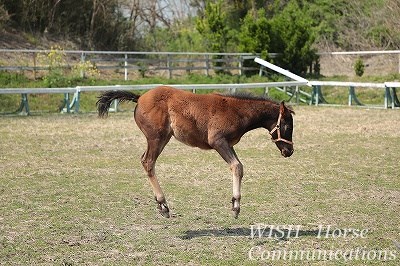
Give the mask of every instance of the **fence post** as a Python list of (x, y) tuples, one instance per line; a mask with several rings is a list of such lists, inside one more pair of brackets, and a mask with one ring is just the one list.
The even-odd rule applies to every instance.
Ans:
[(319, 96), (320, 88), (319, 90), (320, 86), (321, 85), (317, 85), (316, 87), (315, 98), (315, 105), (317, 106), (319, 105), (319, 101), (320, 95)]
[(314, 85), (312, 85), (312, 90), (310, 100), (309, 105), (313, 105), (316, 91), (316, 86)]
[[(64, 93), (64, 105), (65, 103), (67, 113), (70, 113), (70, 106), (69, 93)], [(61, 112), (63, 111), (62, 109)]]
[(238, 62), (239, 66), (238, 64), (239, 70), (239, 75), (242, 76), (243, 72), (243, 68), (242, 70), (243, 66), (243, 61), (242, 56), (239, 56), (239, 64)]
[[(17, 111), (18, 112), (21, 114), (25, 114), (26, 113), (26, 115), (30, 115), (30, 111), (28, 99), (28, 94), (24, 93), (22, 93), (21, 96), (21, 101), (20, 106)], [(25, 113), (24, 112), (25, 109)]]
[(390, 94), (390, 90), (385, 84), (385, 88), (384, 101), (384, 108), (387, 109), (388, 109), (389, 103)]
[(168, 78), (171, 79), (172, 77), (172, 72), (170, 60), (170, 54), (167, 54), (167, 62), (168, 74)]
[(128, 79), (128, 68), (127, 70), (128, 62), (128, 54), (125, 54), (125, 58), (124, 65), (125, 66), (124, 69), (124, 80), (127, 81)]
[(399, 52), (398, 59), (399, 59), (398, 62), (399, 60), (398, 67), (398, 72), (400, 75), (400, 54)]
[(205, 56), (205, 75), (208, 76), (209, 76), (209, 56), (207, 53)]
[(80, 103), (80, 96), (81, 90), (80, 92), (80, 88), (79, 86), (75, 88), (77, 89), (75, 93), (76, 93), (75, 101), (74, 105), (75, 103), (75, 112), (76, 114), (79, 113)]
[(265, 87), (264, 94), (264, 96), (268, 97), (269, 95), (269, 87)]
[(352, 104), (353, 99), (353, 95), (354, 87), (352, 86), (350, 86), (349, 89), (348, 105), (349, 106), (353, 105)]
[[(86, 55), (85, 54), (83, 51), (81, 54), (81, 63), (84, 64)], [(85, 77), (85, 73), (83, 68), (81, 68), (80, 73), (81, 78), (84, 78)]]
[(259, 73), (260, 78), (261, 77), (263, 73), (263, 66), (260, 66)]
[(396, 90), (395, 88), (391, 88), (391, 91), (389, 88), (389, 94), (392, 102), (391, 103), (391, 108), (394, 109), (396, 105), (396, 98), (397, 100)]
[(37, 68), (36, 56), (36, 52), (34, 52), (33, 55), (33, 62), (34, 66), (33, 71), (34, 79), (35, 81), (37, 77), (36, 66)]
[(352, 104), (352, 101), (354, 101), (356, 105), (363, 105), (357, 97), (355, 93), (355, 88), (354, 86), (350, 86), (349, 93), (349, 106), (353, 105)]

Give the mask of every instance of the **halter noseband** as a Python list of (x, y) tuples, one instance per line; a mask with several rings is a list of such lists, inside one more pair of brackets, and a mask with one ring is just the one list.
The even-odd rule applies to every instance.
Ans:
[[(276, 125), (269, 133), (271, 136), (271, 138), (274, 143), (279, 142), (284, 142), (288, 144), (293, 145), (293, 142), (285, 139), (281, 137), (280, 129), (281, 117), (281, 113), (279, 113), (279, 115), (278, 120)], [(272, 134), (276, 131), (277, 131), (277, 136), (278, 136), (275, 140), (272, 136)]]

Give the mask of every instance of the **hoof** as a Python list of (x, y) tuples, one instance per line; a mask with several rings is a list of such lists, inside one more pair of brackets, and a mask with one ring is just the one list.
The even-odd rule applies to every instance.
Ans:
[(170, 214), (169, 211), (161, 211), (160, 209), (160, 214), (165, 218), (170, 218)]
[(235, 219), (237, 219), (239, 215), (240, 211), (240, 208), (232, 208), (232, 214)]
[(159, 213), (165, 218), (170, 218), (170, 215), (168, 206), (164, 203), (160, 204), (159, 203), (158, 210), (159, 208)]
[(239, 202), (240, 199), (241, 198), (237, 199), (234, 197), (233, 196), (231, 201), (232, 203), (232, 213), (234, 218), (237, 219), (239, 215), (240, 211), (240, 207)]

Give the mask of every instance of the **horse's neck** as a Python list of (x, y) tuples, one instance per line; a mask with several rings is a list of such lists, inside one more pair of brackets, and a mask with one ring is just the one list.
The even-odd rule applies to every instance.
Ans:
[(262, 127), (267, 129), (267, 130), (271, 131), (272, 129), (276, 124), (279, 114), (279, 105), (277, 105), (271, 102), (260, 102), (258, 101), (248, 105), (247, 110), (248, 114), (251, 118), (249, 123), (255, 123), (249, 127), (253, 128), (253, 129)]

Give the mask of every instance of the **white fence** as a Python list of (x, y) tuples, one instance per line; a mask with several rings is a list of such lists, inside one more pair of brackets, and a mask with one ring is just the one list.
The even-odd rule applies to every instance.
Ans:
[[(300, 97), (304, 95), (307, 99), (302, 101), (311, 105), (328, 105), (324, 100), (322, 92), (323, 87), (331, 86), (348, 88), (348, 105), (350, 106), (354, 104), (370, 107), (372, 106), (363, 105), (357, 98), (355, 89), (359, 87), (384, 90), (384, 94), (383, 105), (377, 107), (382, 108), (390, 108), (395, 109), (400, 107), (400, 104), (396, 94), (396, 88), (400, 88), (400, 82), (370, 83), (337, 82), (327, 81), (309, 81), (313, 89), (311, 94), (305, 92), (299, 89), (302, 86), (306, 86), (308, 82), (302, 81), (291, 81), (287, 82), (248, 83), (244, 84), (199, 84), (177, 85), (168, 85), (181, 89), (194, 91), (205, 89), (225, 89), (234, 92), (238, 89), (250, 89), (263, 88), (266, 95), (270, 89), (276, 89), (284, 92), (291, 96), (295, 96), (296, 103), (299, 103)], [(110, 90), (149, 90), (163, 84), (150, 84), (148, 85), (142, 85), (88, 86), (80, 86), (73, 88), (27, 88), (23, 89), (17, 88), (10, 88), (0, 89), (0, 94), (21, 94), (21, 99), (20, 106), (15, 113), (26, 114), (30, 114), (29, 99), (30, 94), (63, 94), (63, 112), (69, 113), (71, 112), (78, 113), (80, 108), (80, 103), (81, 93), (88, 92), (98, 92)], [(117, 112), (117, 101), (113, 105), (113, 110)]]
[(354, 102), (357, 106), (362, 106), (371, 107), (363, 104), (357, 97), (356, 92), (356, 88), (366, 88), (379, 89), (384, 90), (383, 108), (390, 108), (394, 109), (400, 106), (399, 100), (397, 96), (396, 89), (400, 87), (400, 82), (369, 83), (355, 82), (347, 82), (325, 81), (310, 81), (310, 83), (313, 88), (310, 101), (310, 105), (314, 104), (317, 106), (322, 104), (325, 105), (333, 105), (327, 103), (322, 93), (322, 87), (343, 87), (348, 88), (348, 106), (352, 106)]
[[(150, 84), (148, 85), (131, 85), (99, 86), (78, 86), (74, 88), (28, 88), (24, 89), (16, 88), (10, 88), (0, 89), (0, 94), (21, 94), (21, 100), (19, 108), (13, 113), (30, 114), (31, 112), (29, 105), (29, 100), (28, 98), (30, 94), (64, 94), (62, 111), (68, 113), (72, 112), (79, 113), (81, 92), (98, 92), (110, 90), (148, 90), (164, 84)], [(306, 82), (289, 81), (289, 82), (252, 83), (238, 84), (201, 84), (179, 85), (168, 85), (180, 89), (196, 91), (196, 90), (207, 89), (226, 89), (234, 92), (238, 89), (247, 89), (264, 88), (266, 92), (269, 87), (290, 87), (294, 86), (297, 87), (306, 85)], [(115, 101), (114, 106), (115, 112), (117, 103)], [(69, 94), (73, 94), (72, 98)]]

